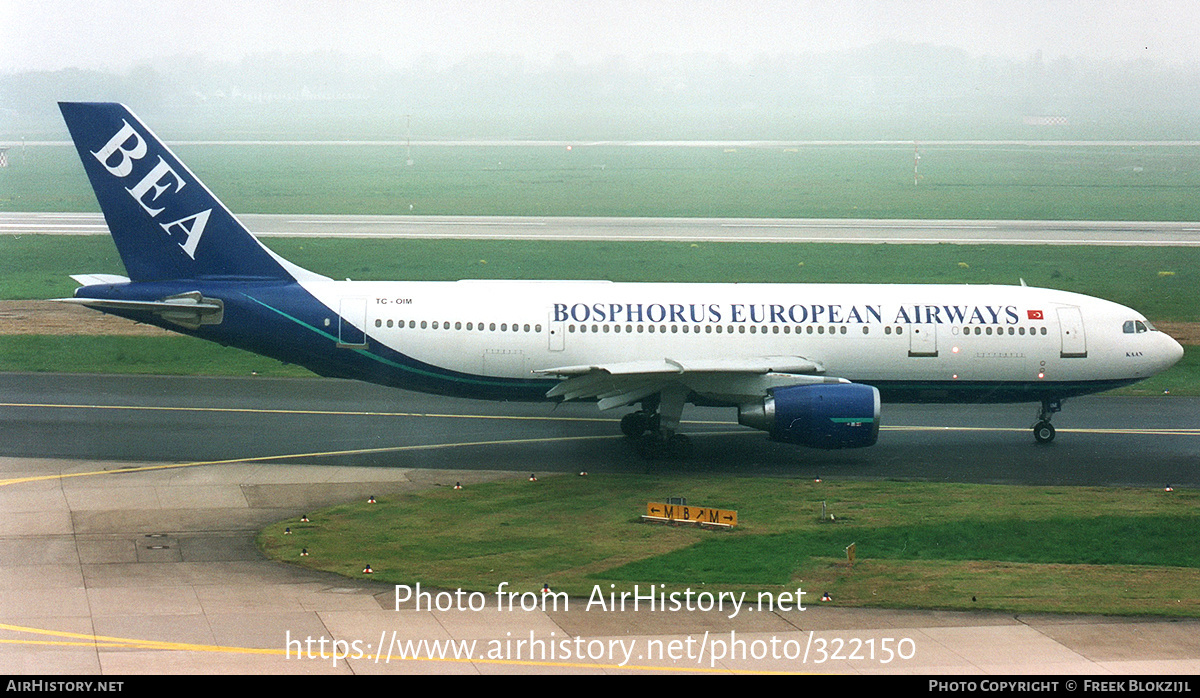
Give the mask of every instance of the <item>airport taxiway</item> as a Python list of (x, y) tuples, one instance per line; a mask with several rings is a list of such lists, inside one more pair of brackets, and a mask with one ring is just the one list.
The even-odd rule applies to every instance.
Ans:
[[(951, 674), (1194, 674), (1200, 671), (1200, 621), (849, 609), (809, 602), (805, 611), (722, 614), (589, 613), (582, 610), (497, 613), (395, 609), (392, 587), (316, 573), (264, 560), (253, 543), (259, 527), (333, 503), (412, 489), (542, 472), (575, 470), (581, 458), (596, 473), (646, 468), (615, 433), (617, 423), (588, 406), (517, 405), (439, 399), (342, 381), (30, 375), (0, 375), (0, 512), (0, 672), (49, 674), (288, 673), (622, 673), (656, 671), (770, 671)], [(888, 429), (876, 448), (831, 455), (769, 444), (761, 435), (732, 426), (721, 410), (687, 412), (702, 467), (714, 472), (825, 477), (891, 477), (999, 482), (1056, 482), (1160, 486), (1164, 477), (1194, 488), (1200, 412), (1191, 398), (1099, 398), (1068, 401), (1055, 445), (1037, 448), (1026, 430), (1030, 406), (967, 406), (945, 411), (885, 405)], [(737, 637), (760, 649), (812, 647), (811, 641), (910, 639), (913, 655), (889, 661), (810, 655), (808, 660), (714, 658), (715, 641)], [(381, 641), (477, 641), (472, 659), (387, 660), (377, 651)], [(288, 638), (358, 641), (367, 652), (357, 659), (288, 658)], [(583, 654), (505, 656), (504, 641), (531, 636), (570, 640)], [(649, 653), (654, 640), (680, 649), (675, 659)], [(502, 650), (498, 659), (480, 656), (491, 641)], [(603, 648), (631, 648), (630, 661)]]
[[(461, 467), (520, 472), (534, 463), (543, 471), (635, 472), (680, 466), (662, 462), (648, 466), (619, 434), (620, 410), (601, 412), (592, 403), (504, 403), (451, 399), (341, 380), (31, 374), (0, 374), (0, 456), (132, 461), (202, 461), (290, 456), (292, 460), (331, 465), (441, 469)], [(772, 442), (762, 433), (737, 425), (734, 409), (688, 407), (683, 428), (691, 435), (695, 451), (686, 468), (735, 475), (829, 476), (1020, 484), (1200, 487), (1196, 456), (1200, 442), (1200, 399), (1179, 397), (1141, 398), (1094, 397), (1068, 400), (1054, 421), (1060, 436), (1046, 448), (1033, 445), (1031, 428), (1037, 405), (884, 405), (879, 443), (870, 448), (820, 452)]]

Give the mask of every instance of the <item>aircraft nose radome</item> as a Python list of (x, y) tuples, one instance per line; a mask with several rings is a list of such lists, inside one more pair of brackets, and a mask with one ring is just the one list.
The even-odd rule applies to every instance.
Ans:
[(1182, 345), (1175, 339), (1163, 333), (1165, 340), (1162, 355), (1164, 362), (1162, 367), (1164, 370), (1176, 364), (1184, 355), (1184, 350)]

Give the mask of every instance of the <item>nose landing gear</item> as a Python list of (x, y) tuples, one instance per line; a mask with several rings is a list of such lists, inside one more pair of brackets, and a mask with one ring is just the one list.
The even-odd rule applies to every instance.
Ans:
[(1037, 444), (1047, 444), (1052, 442), (1055, 437), (1055, 430), (1051, 423), (1051, 418), (1053, 414), (1061, 411), (1062, 400), (1053, 399), (1055, 400), (1043, 400), (1038, 415), (1037, 420), (1033, 426), (1034, 437)]

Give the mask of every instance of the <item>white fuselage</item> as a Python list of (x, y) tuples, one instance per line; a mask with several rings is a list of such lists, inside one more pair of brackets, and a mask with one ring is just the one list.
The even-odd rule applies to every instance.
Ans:
[(640, 360), (706, 360), (769, 356), (798, 356), (817, 362), (823, 374), (865, 383), (928, 384), (999, 382), (1071, 386), (1065, 393), (1091, 392), (1076, 387), (1091, 382), (1132, 382), (1152, 375), (1177, 361), (1183, 350), (1169, 337), (1152, 329), (1126, 331), (1131, 321), (1147, 329), (1144, 316), (1116, 303), (1068, 292), (1027, 287), (946, 285), (619, 283), (601, 281), (463, 281), (455, 282), (329, 282), (304, 284), (322, 303), (366, 333), (366, 342), (377, 342), (423, 363), (466, 374), (517, 379), (535, 378), (535, 371), (557, 366), (602, 365)]

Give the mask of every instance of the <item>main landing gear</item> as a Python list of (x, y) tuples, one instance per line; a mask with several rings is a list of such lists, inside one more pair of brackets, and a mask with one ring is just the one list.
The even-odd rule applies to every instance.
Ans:
[(635, 441), (637, 451), (645, 460), (656, 460), (665, 458), (685, 459), (692, 453), (692, 447), (689, 437), (677, 432), (688, 390), (680, 386), (672, 386), (655, 396), (643, 401), (641, 410), (625, 415), (621, 421), (621, 429), (625, 436)]
[(1035, 441), (1039, 444), (1046, 444), (1052, 442), (1055, 436), (1055, 430), (1051, 423), (1051, 416), (1055, 413), (1061, 411), (1061, 400), (1042, 400), (1037, 420), (1033, 426)]

